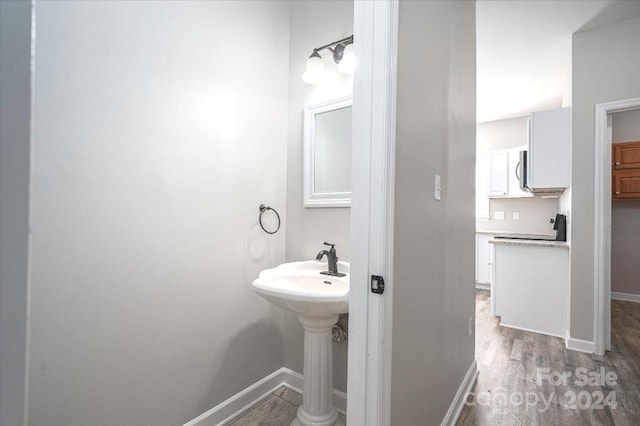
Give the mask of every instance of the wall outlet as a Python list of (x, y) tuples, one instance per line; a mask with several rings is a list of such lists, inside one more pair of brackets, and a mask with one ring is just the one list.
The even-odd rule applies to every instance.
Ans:
[(518, 220), (520, 219), (520, 215), (519, 212), (513, 212), (513, 220)]
[(504, 216), (504, 211), (494, 211), (494, 220), (504, 220), (505, 214)]
[(469, 336), (472, 336), (474, 331), (474, 326), (475, 326), (474, 322), (474, 318), (469, 316), (468, 329)]

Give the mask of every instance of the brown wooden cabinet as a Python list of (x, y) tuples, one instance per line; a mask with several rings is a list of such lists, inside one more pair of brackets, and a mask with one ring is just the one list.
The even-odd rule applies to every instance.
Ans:
[(640, 141), (634, 142), (617, 143), (613, 144), (612, 161), (613, 159), (612, 170), (612, 195), (614, 200), (640, 200)]
[(629, 169), (625, 170), (613, 170), (613, 199), (640, 199), (640, 169)]
[(633, 142), (617, 143), (613, 144), (613, 168), (617, 170), (620, 169), (640, 169), (640, 141)]

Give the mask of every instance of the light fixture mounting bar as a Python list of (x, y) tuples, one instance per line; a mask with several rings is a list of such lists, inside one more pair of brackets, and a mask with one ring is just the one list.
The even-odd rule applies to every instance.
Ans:
[(353, 43), (354, 36), (352, 35), (350, 36), (342, 39), (325, 45), (314, 49), (317, 52), (327, 48), (329, 48), (335, 45), (342, 43), (349, 44)]
[(323, 60), (319, 52), (325, 49), (331, 51), (333, 60), (338, 66), (338, 70), (344, 74), (352, 74), (355, 67), (355, 62), (353, 50), (353, 46), (354, 36), (352, 35), (330, 43), (313, 49), (313, 52), (307, 60), (306, 67), (301, 79), (306, 83), (314, 85), (321, 83), (325, 76), (325, 70)]

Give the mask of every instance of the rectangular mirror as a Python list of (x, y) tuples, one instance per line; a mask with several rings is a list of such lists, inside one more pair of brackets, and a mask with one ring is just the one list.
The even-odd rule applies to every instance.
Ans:
[(352, 112), (352, 96), (324, 102), (305, 105), (304, 113), (304, 207), (350, 207), (351, 201), (351, 162)]

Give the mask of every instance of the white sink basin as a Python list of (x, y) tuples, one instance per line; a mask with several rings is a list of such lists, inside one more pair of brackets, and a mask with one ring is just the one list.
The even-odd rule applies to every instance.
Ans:
[(275, 268), (262, 271), (252, 284), (256, 292), (279, 307), (298, 313), (298, 318), (305, 330), (304, 351), (304, 361), (303, 404), (298, 408), (297, 417), (290, 426), (312, 425), (319, 426), (344, 426), (333, 403), (332, 333), (332, 328), (339, 318), (339, 314), (348, 312), (350, 268), (348, 263), (338, 262), (338, 272), (347, 274), (343, 277), (330, 276), (320, 273), (327, 270), (327, 263), (319, 261), (303, 261), (283, 264)]
[(347, 274), (344, 278), (326, 275), (319, 273), (327, 270), (327, 263), (318, 261), (303, 261), (283, 264), (275, 268), (262, 271), (257, 279), (253, 280), (253, 286), (256, 292), (279, 307), (307, 316), (318, 317), (324, 317), (348, 312), (349, 282), (349, 264), (345, 262), (338, 262), (338, 271)]

